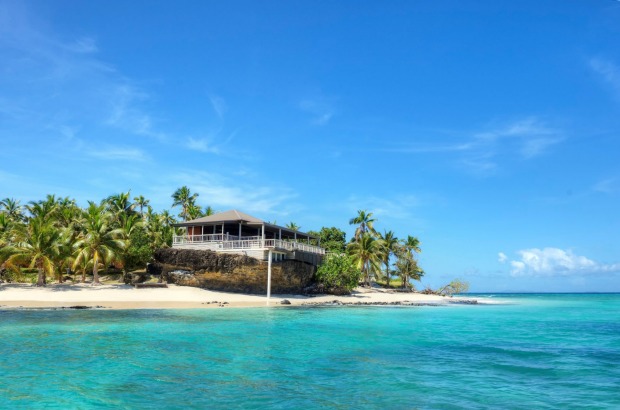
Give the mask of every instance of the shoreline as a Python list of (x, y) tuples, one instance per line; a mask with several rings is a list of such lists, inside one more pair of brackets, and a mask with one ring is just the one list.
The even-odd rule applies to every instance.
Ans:
[(492, 300), (482, 302), (476, 297), (448, 297), (416, 293), (394, 292), (383, 289), (356, 288), (351, 295), (338, 296), (334, 295), (272, 295), (268, 302), (267, 296), (214, 291), (198, 288), (169, 284), (167, 288), (155, 288), (137, 289), (130, 285), (116, 284), (106, 284), (98, 286), (87, 284), (50, 284), (43, 288), (27, 284), (0, 284), (0, 309), (6, 310), (15, 309), (191, 309), (226, 308), (287, 307), (356, 306), (446, 306), (458, 304), (493, 304)]

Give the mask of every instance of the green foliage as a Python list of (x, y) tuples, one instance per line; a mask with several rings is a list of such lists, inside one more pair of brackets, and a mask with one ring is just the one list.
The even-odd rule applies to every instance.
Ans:
[(376, 221), (376, 219), (372, 218), (373, 213), (365, 210), (358, 210), (358, 215), (348, 221), (350, 225), (359, 225), (356, 229), (355, 234), (353, 240), (358, 241), (363, 234), (368, 233), (372, 234), (373, 236), (377, 234), (374, 228), (374, 224)]
[(131, 270), (144, 268), (151, 259), (153, 254), (149, 237), (147, 233), (144, 229), (137, 229), (130, 235), (129, 244), (126, 257), (125, 266), (127, 270)]
[(439, 294), (451, 296), (454, 294), (464, 293), (469, 290), (469, 283), (457, 278), (452, 281), (448, 284), (438, 290), (437, 293)]
[(198, 193), (192, 194), (190, 190), (186, 185), (177, 189), (172, 195), (173, 202), (172, 207), (181, 206), (182, 209), (179, 215), (186, 222), (190, 217), (190, 212), (200, 212), (200, 208), (196, 208), (196, 200), (199, 195)]
[[(346, 233), (343, 231), (335, 227), (322, 227), (319, 232), (313, 231), (309, 231), (308, 234), (320, 238), (320, 246), (332, 253), (343, 253), (346, 248)], [(319, 246), (318, 241), (312, 239), (312, 244)]]
[(347, 246), (347, 254), (351, 256), (357, 268), (361, 270), (363, 274), (365, 284), (369, 286), (371, 282), (374, 278), (376, 273), (380, 272), (381, 268), (380, 267), (384, 250), (384, 243), (382, 239), (378, 239), (369, 232), (364, 232), (353, 242)]
[(291, 222), (285, 225), (287, 228), (293, 231), (299, 231), (301, 227), (297, 224), (296, 223), (291, 221)]
[(348, 294), (351, 290), (357, 286), (362, 275), (361, 271), (357, 267), (352, 257), (342, 254), (333, 254), (328, 256), (318, 268), (316, 274), (317, 282), (324, 285), (326, 289), (329, 293), (340, 294)]
[(403, 288), (412, 287), (410, 281), (411, 279), (419, 281), (424, 274), (424, 271), (419, 267), (413, 251), (407, 247), (404, 246), (397, 249), (396, 253), (397, 259), (395, 265), (396, 269), (395, 272), (401, 279), (401, 284)]
[(392, 273), (393, 273), (390, 268), (390, 256), (396, 253), (399, 244), (399, 240), (395, 235), (393, 231), (385, 231), (383, 235), (380, 235), (380, 237), (383, 241), (384, 245), (383, 250), (382, 261), (385, 266), (385, 273), (384, 277), (386, 281), (386, 286), (390, 288), (390, 284)]

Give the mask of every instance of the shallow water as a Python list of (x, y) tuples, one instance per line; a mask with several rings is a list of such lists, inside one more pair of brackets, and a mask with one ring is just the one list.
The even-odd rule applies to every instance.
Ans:
[(90, 311), (30, 310), (0, 310), (0, 408), (204, 408), (216, 405), (225, 408), (413, 408), (428, 409), (512, 408), (620, 408), (620, 294), (596, 295), (480, 295), (512, 304), (433, 307), (369, 307), (173, 310), (106, 310)]

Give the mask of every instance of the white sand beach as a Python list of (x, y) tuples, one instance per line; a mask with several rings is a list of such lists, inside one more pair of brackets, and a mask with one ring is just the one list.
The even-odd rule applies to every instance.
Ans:
[[(267, 296), (221, 292), (191, 287), (179, 286), (170, 284), (167, 288), (155, 288), (137, 289), (130, 285), (110, 284), (95, 286), (88, 284), (51, 284), (44, 287), (22, 284), (0, 284), (0, 308), (45, 308), (83, 306), (116, 309), (163, 309), (242, 307), (293, 306), (332, 304), (407, 304), (418, 305), (423, 304), (436, 305), (476, 300), (472, 298), (450, 298), (434, 295), (427, 295), (416, 293), (391, 292), (381, 289), (372, 289), (358, 288), (351, 295), (343, 296), (325, 295), (315, 296), (289, 295), (272, 295), (268, 302)], [(281, 304), (285, 300), (289, 300), (291, 304)]]

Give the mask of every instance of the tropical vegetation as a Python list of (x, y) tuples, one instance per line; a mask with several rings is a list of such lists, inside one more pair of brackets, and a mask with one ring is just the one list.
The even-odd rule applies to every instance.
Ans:
[[(131, 270), (144, 269), (156, 249), (171, 246), (176, 223), (213, 214), (213, 208), (208, 206), (203, 209), (197, 202), (199, 195), (183, 185), (171, 195), (171, 209), (178, 209), (178, 217), (169, 210), (154, 211), (148, 199), (142, 195), (132, 196), (130, 191), (113, 194), (98, 202), (89, 201), (85, 208), (81, 208), (72, 198), (49, 195), (44, 199), (23, 204), (18, 199), (8, 198), (0, 199), (0, 280), (22, 280), (36, 272), (36, 276), (28, 278), (39, 286), (43, 286), (53, 277), (60, 283), (79, 273), (82, 283), (91, 275), (93, 284), (99, 283), (101, 271), (107, 274), (114, 272), (119, 282), (129, 282)], [(378, 232), (374, 227), (378, 222), (371, 211), (360, 210), (348, 222), (355, 227), (353, 238), (348, 242), (344, 231), (336, 227), (323, 227), (317, 231), (309, 231), (315, 244), (324, 247), (329, 254), (317, 271), (317, 281), (334, 292), (347, 292), (359, 284), (370, 286), (380, 282), (389, 287), (394, 283), (403, 288), (413, 288), (412, 281), (419, 281), (425, 273), (419, 265), (417, 256), (421, 251), (419, 238), (410, 235), (400, 240), (393, 231)], [(456, 283), (445, 288), (443, 293), (455, 293), (463, 288)], [(286, 228), (296, 231), (301, 228), (296, 222), (289, 222)]]
[[(100, 272), (115, 273), (120, 282), (127, 282), (129, 274), (132, 270), (144, 268), (156, 249), (171, 246), (175, 230), (173, 225), (179, 221), (170, 211), (155, 212), (150, 205), (150, 200), (141, 195), (134, 196), (129, 191), (111, 195), (98, 202), (89, 201), (85, 208), (80, 208), (73, 199), (48, 195), (44, 200), (32, 201), (24, 205), (18, 199), (8, 198), (0, 199), (0, 280), (25, 280), (34, 271), (37, 276), (29, 278), (38, 286), (45, 286), (51, 277), (62, 283), (72, 274), (81, 274), (82, 282), (86, 281), (87, 274), (92, 275), (92, 284), (100, 283)], [(184, 220), (212, 214), (213, 210), (209, 205), (204, 210), (195, 202), (198, 196), (185, 186), (176, 190), (172, 196), (172, 207), (180, 207), (179, 217)]]

